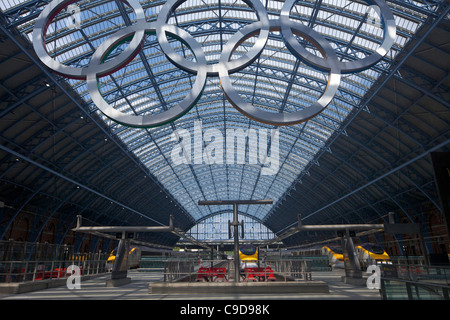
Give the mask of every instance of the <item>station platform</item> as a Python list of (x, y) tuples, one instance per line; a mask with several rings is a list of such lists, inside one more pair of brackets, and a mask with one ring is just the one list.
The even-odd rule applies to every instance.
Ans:
[(16, 294), (0, 294), (0, 300), (112, 300), (199, 300), (203, 301), (212, 300), (326, 300), (381, 300), (379, 290), (368, 289), (366, 286), (358, 286), (344, 283), (341, 279), (345, 271), (337, 269), (333, 271), (319, 272), (313, 272), (312, 275), (313, 280), (326, 282), (329, 288), (329, 293), (282, 293), (260, 294), (233, 293), (199, 294), (186, 293), (172, 294), (163, 294), (149, 293), (149, 283), (162, 281), (163, 275), (161, 272), (144, 272), (137, 270), (128, 271), (128, 275), (131, 279), (131, 283), (118, 287), (107, 287), (106, 282), (111, 276), (110, 274), (102, 275), (81, 282), (81, 289), (69, 289), (65, 286), (50, 288), (26, 293)]

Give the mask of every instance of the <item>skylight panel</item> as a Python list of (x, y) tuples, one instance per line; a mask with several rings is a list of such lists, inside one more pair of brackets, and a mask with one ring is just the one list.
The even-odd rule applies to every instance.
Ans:
[(2, 0), (0, 3), (0, 8), (2, 11), (6, 11), (17, 6), (27, 2), (29, 0)]

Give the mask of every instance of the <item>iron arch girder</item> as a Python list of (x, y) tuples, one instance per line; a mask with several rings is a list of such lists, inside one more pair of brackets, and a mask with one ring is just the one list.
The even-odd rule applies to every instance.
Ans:
[[(8, 28), (15, 27), (28, 22), (37, 17), (42, 9), (42, 7), (50, 2), (49, 0), (36, 0), (26, 2), (18, 6), (5, 10), (4, 14), (8, 22)], [(406, 15), (411, 19), (416, 18), (414, 14), (409, 15), (405, 10), (400, 11), (397, 8), (405, 7), (413, 11), (417, 11), (420, 15), (436, 17), (439, 6), (439, 2), (430, 1), (423, 4), (419, 3), (412, 3), (404, 1), (389, 1), (396, 6), (391, 7), (392, 10), (400, 15)], [(157, 1), (155, 2), (151, 2), (144, 4), (144, 10), (148, 10), (163, 5), (166, 1)], [(269, 13), (274, 14), (279, 13), (276, 11), (271, 11), (269, 6)], [(301, 2), (305, 5), (311, 6), (311, 4), (307, 2)]]
[[(7, 114), (23, 104), (28, 103), (28, 101), (41, 94), (47, 90), (46, 86), (41, 86), (46, 79), (40, 75), (24, 83), (19, 87), (17, 87), (12, 91), (6, 87), (4, 83), (0, 85), (7, 90), (11, 100), (9, 104), (7, 104), (0, 113), (0, 118), (2, 118)], [(3, 101), (4, 102), (8, 101), (5, 98)]]
[[(424, 142), (419, 141), (411, 135), (411, 134), (399, 129), (399, 126), (402, 125), (406, 128), (410, 128), (412, 133), (419, 133), (419, 137), (425, 137), (429, 135), (427, 134), (421, 126), (417, 126), (412, 122), (405, 119), (404, 115), (408, 115), (410, 117), (415, 118), (416, 122), (421, 122), (421, 120), (412, 114), (408, 112), (411, 107), (417, 104), (417, 100), (412, 101), (407, 105), (411, 106), (403, 110), (401, 115), (395, 113), (382, 107), (379, 101), (380, 100), (392, 106), (395, 102), (388, 100), (381, 96), (377, 96), (377, 101), (372, 101), (371, 106), (371, 115), (375, 117), (379, 120), (383, 122), (386, 126), (400, 132), (404, 137), (420, 146), (424, 146)], [(432, 128), (427, 122), (422, 121), (423, 127), (427, 127)], [(401, 96), (401, 92), (395, 91), (395, 95)], [(386, 116), (383, 117), (377, 114), (379, 113)], [(394, 125), (395, 122), (399, 123), (398, 126)], [(405, 97), (406, 99), (410, 100), (409, 98)], [(391, 92), (394, 92), (393, 88)]]
[[(381, 192), (383, 188), (382, 187), (378, 187), (378, 188)], [(300, 202), (300, 200), (296, 199), (294, 199), (298, 202)], [(366, 179), (366, 181), (370, 180), (371, 179)], [(366, 200), (365, 200), (366, 202), (368, 201)], [(368, 178), (367, 176), (366, 178)]]

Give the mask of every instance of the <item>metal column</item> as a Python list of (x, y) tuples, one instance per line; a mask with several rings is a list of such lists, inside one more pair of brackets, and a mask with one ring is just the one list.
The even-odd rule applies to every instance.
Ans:
[(343, 233), (342, 240), (342, 245), (344, 260), (344, 266), (346, 281), (351, 281), (351, 279), (362, 279), (362, 274), (360, 265), (359, 260), (356, 255), (356, 252), (350, 231), (349, 229), (345, 229)]
[(113, 265), (111, 276), (111, 280), (107, 281), (107, 287), (113, 287), (118, 286), (130, 283), (131, 279), (127, 277), (128, 263), (128, 257), (130, 245), (130, 240), (127, 239), (125, 232), (122, 232), (122, 235), (119, 241), (119, 244), (117, 249), (116, 258)]
[[(233, 205), (233, 222), (230, 224), (233, 226), (234, 248), (234, 258), (235, 278), (235, 282), (240, 282), (240, 275), (239, 242), (239, 227), (240, 225), (243, 231), (243, 222), (239, 224), (238, 217), (238, 205), (241, 204), (249, 205), (254, 204), (273, 204), (273, 200), (270, 199), (266, 200), (228, 200), (206, 201), (198, 201), (198, 205)], [(242, 238), (244, 234), (242, 231)]]
[(235, 277), (235, 282), (239, 282), (240, 281), (240, 277), (239, 248), (239, 236), (238, 229), (239, 225), (238, 218), (238, 206), (235, 202), (233, 205), (233, 218), (234, 234), (233, 232), (234, 240), (234, 257)]

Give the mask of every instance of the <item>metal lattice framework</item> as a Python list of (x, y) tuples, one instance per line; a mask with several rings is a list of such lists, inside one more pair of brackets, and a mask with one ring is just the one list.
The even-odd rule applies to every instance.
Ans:
[[(235, 199), (274, 199), (274, 206), (241, 206), (240, 211), (278, 233), (295, 224), (299, 212), (308, 224), (342, 222), (371, 222), (385, 217), (388, 211), (398, 211), (409, 215), (410, 209), (427, 202), (439, 209), (429, 152), (448, 150), (449, 125), (448, 34), (448, 3), (440, 1), (386, 1), (395, 16), (397, 32), (394, 44), (382, 61), (366, 71), (343, 76), (338, 91), (328, 108), (314, 119), (294, 126), (276, 127), (253, 121), (236, 111), (225, 98), (217, 78), (208, 78), (202, 97), (193, 109), (175, 122), (154, 129), (139, 129), (122, 126), (105, 117), (91, 100), (84, 80), (66, 80), (44, 67), (36, 57), (29, 42), (35, 20), (48, 1), (5, 0), (1, 5), (2, 40), (9, 45), (2, 48), (1, 105), (1, 198), (12, 207), (2, 223), (4, 237), (22, 207), (40, 208), (47, 218), (57, 214), (66, 223), (58, 240), (62, 242), (76, 215), (82, 213), (97, 224), (167, 224), (169, 214), (174, 214), (177, 226), (186, 231), (201, 220), (231, 211), (228, 207), (199, 207), (198, 200)], [(255, 62), (232, 76), (232, 82), (244, 98), (262, 109), (275, 112), (300, 110), (324, 93), (328, 74), (317, 71), (291, 55), (277, 32), (271, 32), (265, 49)], [(141, 51), (129, 65), (102, 79), (99, 84), (104, 99), (121, 111), (135, 113), (157, 113), (176, 104), (189, 92), (195, 77), (170, 63), (158, 46), (155, 35), (148, 35)], [(261, 175), (261, 165), (245, 164), (174, 164), (170, 156), (176, 142), (170, 137), (181, 128), (193, 133), (196, 121), (201, 121), (203, 130), (258, 129), (279, 129), (279, 169), (274, 175)], [(328, 40), (342, 61), (351, 61), (368, 55), (382, 40), (381, 27), (371, 20), (369, 4), (364, 1), (312, 1), (298, 1), (291, 12), (291, 19), (314, 29)], [(53, 19), (46, 38), (48, 51), (57, 60), (76, 67), (86, 66), (95, 48), (116, 31), (133, 23), (133, 12), (119, 1), (96, 1), (77, 1), (81, 13), (81, 29), (67, 23), (72, 16), (64, 11)], [(192, 1), (181, 4), (172, 14), (169, 22), (189, 32), (201, 44), (209, 62), (216, 62), (224, 44), (236, 31), (256, 19), (255, 13), (242, 1)], [(154, 21), (165, 1), (140, 1), (149, 20)], [(262, 1), (270, 17), (277, 17), (283, 1)], [(178, 40), (170, 43), (183, 57), (192, 58), (192, 52)], [(245, 53), (254, 42), (251, 38), (240, 45), (236, 54)], [(177, 238), (153, 234), (159, 242), (174, 244)], [(46, 222), (36, 220), (36, 234), (32, 237), (37, 240)], [(292, 243), (301, 241), (302, 234), (285, 240)], [(302, 41), (309, 51), (319, 54), (314, 46)], [(123, 42), (111, 55), (119, 53), (127, 46)]]

